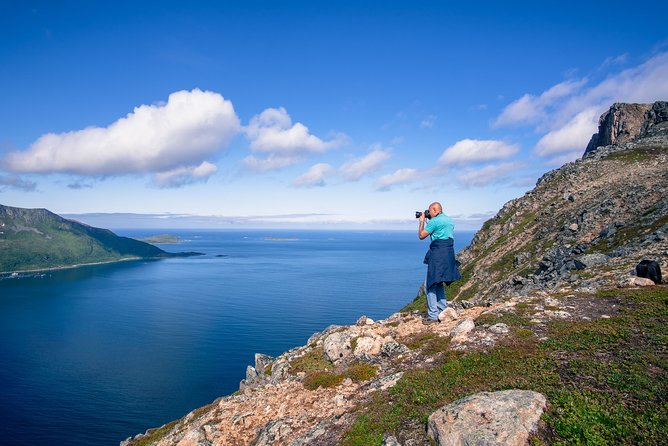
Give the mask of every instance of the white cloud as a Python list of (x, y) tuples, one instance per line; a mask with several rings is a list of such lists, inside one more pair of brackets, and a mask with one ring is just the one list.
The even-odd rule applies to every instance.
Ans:
[(584, 146), (591, 136), (596, 132), (600, 110), (592, 107), (587, 109), (576, 115), (567, 123), (561, 127), (544, 135), (536, 144), (535, 151), (539, 156), (549, 156), (557, 153), (573, 151), (575, 149), (584, 150)]
[(217, 168), (214, 164), (204, 161), (198, 166), (194, 166), (180, 167), (169, 171), (158, 173), (154, 176), (154, 181), (157, 186), (161, 188), (175, 188), (198, 182), (206, 182), (210, 176), (214, 174), (217, 170)]
[(345, 163), (339, 168), (339, 172), (344, 179), (348, 181), (357, 181), (365, 175), (378, 169), (382, 164), (385, 161), (391, 157), (391, 153), (390, 149), (383, 149), (378, 145), (373, 145), (374, 150), (361, 158), (354, 159)]
[(506, 107), (501, 114), (494, 122), (494, 126), (534, 123), (539, 121), (545, 117), (548, 108), (554, 105), (556, 101), (577, 91), (586, 83), (586, 79), (580, 80), (570, 80), (557, 84), (538, 96), (526, 94)]
[(223, 148), (240, 130), (239, 120), (230, 101), (226, 100), (218, 93), (196, 89), (191, 91), (180, 91), (170, 94), (166, 103), (158, 105), (141, 105), (126, 116), (106, 127), (91, 127), (80, 130), (57, 134), (50, 133), (42, 136), (25, 151), (10, 153), (5, 160), (6, 167), (12, 171), (42, 173), (63, 172), (84, 175), (119, 175), (131, 173), (145, 173), (168, 172), (186, 166), (196, 165)]
[(412, 183), (420, 179), (422, 176), (419, 170), (410, 168), (402, 168), (391, 174), (381, 176), (377, 181), (376, 186), (376, 190), (382, 191), (386, 191), (397, 185), (407, 184)]
[(484, 186), (489, 184), (498, 183), (506, 180), (508, 174), (526, 167), (523, 163), (503, 163), (499, 164), (486, 166), (480, 169), (468, 169), (463, 173), (457, 176), (457, 178), (464, 187), (469, 187)]
[(253, 155), (250, 155), (241, 160), (242, 164), (251, 170), (258, 172), (263, 172), (280, 169), (297, 163), (303, 160), (303, 157), (297, 156), (284, 156), (272, 154), (265, 158), (259, 158)]
[(516, 145), (494, 140), (480, 140), (464, 139), (456, 143), (445, 150), (437, 162), (444, 164), (455, 164), (472, 163), (493, 160), (506, 159), (517, 153), (520, 148)]
[[(543, 135), (535, 147), (535, 152), (541, 156), (551, 157), (555, 160), (562, 159), (570, 159), (574, 151), (583, 152), (592, 134), (596, 132), (598, 117), (603, 113), (615, 102), (636, 102), (649, 103), (659, 100), (665, 100), (668, 96), (668, 52), (662, 52), (643, 63), (637, 66), (613, 73), (597, 84), (584, 89), (587, 79), (573, 80), (555, 85), (537, 97), (527, 94), (507, 106), (493, 125), (532, 124), (537, 132)], [(627, 58), (623, 55), (613, 59), (607, 59), (601, 64), (601, 69), (612, 69)], [(567, 153), (564, 157), (553, 157), (558, 153)]]
[(434, 115), (430, 115), (426, 117), (420, 122), (420, 127), (423, 128), (432, 128), (436, 122), (437, 116)]
[(244, 160), (244, 164), (257, 170), (266, 170), (282, 168), (300, 161), (305, 155), (320, 153), (347, 143), (347, 135), (338, 134), (328, 141), (323, 140), (312, 134), (306, 126), (299, 122), (293, 124), (291, 119), (286, 110), (282, 108), (269, 108), (252, 118), (250, 122), (243, 130), (250, 141), (250, 147), (253, 152), (267, 154), (266, 159), (259, 159), (255, 156), (251, 156)]
[(296, 187), (304, 187), (325, 186), (325, 178), (335, 172), (335, 169), (330, 165), (326, 163), (319, 163), (314, 165), (306, 172), (293, 181), (293, 185)]

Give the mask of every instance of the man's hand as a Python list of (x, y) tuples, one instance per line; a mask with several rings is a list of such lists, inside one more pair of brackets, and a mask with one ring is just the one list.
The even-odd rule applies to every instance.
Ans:
[(424, 227), (425, 220), (425, 216), (424, 212), (420, 215), (419, 224), (418, 235), (420, 240), (422, 240), (430, 235), (430, 233), (425, 230)]

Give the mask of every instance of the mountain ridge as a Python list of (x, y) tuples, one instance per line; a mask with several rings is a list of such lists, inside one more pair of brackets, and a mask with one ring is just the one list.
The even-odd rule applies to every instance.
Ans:
[(126, 237), (120, 237), (109, 230), (90, 226), (73, 220), (68, 220), (46, 209), (27, 209), (0, 205), (0, 273), (11, 273), (28, 272), (126, 260), (191, 256), (200, 253), (170, 253), (150, 244)]

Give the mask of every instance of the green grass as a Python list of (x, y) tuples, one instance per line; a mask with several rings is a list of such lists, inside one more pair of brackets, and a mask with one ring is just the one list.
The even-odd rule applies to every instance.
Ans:
[(377, 368), (373, 365), (362, 363), (353, 363), (343, 373), (339, 373), (324, 371), (318, 371), (307, 373), (303, 383), (306, 388), (310, 390), (315, 390), (320, 387), (325, 388), (334, 387), (340, 385), (345, 378), (349, 378), (355, 382), (361, 382), (366, 381), (376, 376), (377, 372)]
[(401, 343), (405, 345), (412, 350), (421, 350), (422, 353), (426, 355), (433, 355), (445, 351), (449, 347), (450, 341), (450, 337), (443, 337), (431, 331), (426, 331), (428, 332), (417, 333), (401, 339)]
[(668, 336), (665, 328), (668, 321), (668, 290), (657, 287), (649, 290), (615, 290), (601, 293), (600, 297), (616, 297), (621, 300), (619, 317), (582, 322), (554, 321), (548, 325), (548, 340), (541, 343), (526, 326), (526, 318), (506, 315), (488, 315), (488, 323), (498, 320), (515, 326), (515, 334), (487, 352), (475, 351), (466, 353), (447, 351), (432, 369), (409, 370), (391, 391), (376, 396), (373, 401), (360, 410), (357, 419), (341, 441), (344, 446), (361, 445), (380, 445), (385, 432), (393, 433), (401, 439), (402, 430), (422, 430), (429, 415), (439, 407), (473, 393), (517, 388), (534, 390), (546, 394), (550, 405), (543, 417), (548, 427), (547, 437), (533, 437), (530, 444), (583, 445), (661, 445), (668, 435)]
[(295, 375), (300, 372), (312, 373), (315, 372), (325, 372), (333, 369), (333, 365), (326, 356), (322, 347), (318, 347), (311, 350), (302, 356), (290, 362), (290, 368), (289, 370), (291, 374)]

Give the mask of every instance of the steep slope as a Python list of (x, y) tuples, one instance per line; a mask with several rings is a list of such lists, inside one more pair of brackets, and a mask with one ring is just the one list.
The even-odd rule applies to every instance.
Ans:
[[(668, 101), (651, 104), (616, 104), (600, 118), (599, 134), (594, 135), (583, 158), (546, 174), (539, 180), (535, 188), (519, 198), (506, 203), (496, 216), (486, 222), (468, 247), (459, 254), (464, 279), (452, 287), (449, 295), (460, 301), (487, 302), (499, 297), (530, 292), (536, 289), (554, 289), (566, 283), (574, 286), (598, 288), (611, 285), (621, 274), (631, 270), (642, 259), (665, 260), (668, 238)], [(604, 144), (613, 141), (617, 144), (604, 146), (598, 145), (599, 140)]]
[(129, 238), (117, 236), (109, 230), (92, 227), (75, 221), (65, 219), (45, 209), (25, 209), (0, 205), (0, 272), (14, 272), (62, 267), (101, 262), (107, 262), (137, 258), (162, 258), (176, 256), (196, 255), (198, 253), (183, 253), (175, 254), (166, 252), (150, 244)]
[[(464, 279), (450, 286), (449, 295), (460, 298), (459, 310), (446, 309), (439, 324), (423, 325), (420, 313), (408, 310), (374, 322), (363, 316), (352, 326), (332, 326), (312, 336), (307, 343), (274, 358), (257, 353), (237, 393), (221, 398), (173, 422), (121, 442), (121, 446), (150, 445), (287, 445), (291, 446), (481, 444), (664, 444), (668, 429), (668, 359), (665, 330), (668, 319), (668, 288), (633, 279), (632, 268), (643, 257), (658, 260), (665, 269), (668, 245), (668, 164), (668, 102), (649, 104), (616, 104), (601, 119), (599, 134), (616, 134), (610, 126), (626, 130), (614, 145), (599, 145), (595, 136), (584, 158), (542, 176), (535, 189), (508, 204), (478, 232), (471, 245), (460, 254)], [(476, 394), (522, 388), (542, 394), (549, 403), (541, 425), (522, 443), (507, 442), (509, 426), (495, 425), (493, 410), (486, 406), (475, 409), (480, 419), (455, 435), (459, 442), (437, 441), (424, 428), (437, 410)], [(489, 443), (480, 439), (480, 432), (491, 427), (495, 430)]]

